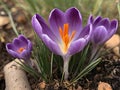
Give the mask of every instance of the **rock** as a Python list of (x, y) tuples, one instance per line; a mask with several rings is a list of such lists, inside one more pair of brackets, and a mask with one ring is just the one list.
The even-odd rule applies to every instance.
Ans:
[(10, 21), (9, 17), (5, 16), (0, 16), (0, 27), (1, 27), (10, 23)]
[(118, 56), (120, 57), (120, 50), (119, 52), (120, 49), (117, 45), (114, 49), (113, 47), (113, 52)]
[(1, 16), (6, 15), (5, 11), (1, 10), (0, 13), (0, 15), (3, 15)]
[(43, 89), (41, 90), (45, 89), (46, 85), (47, 84), (43, 81), (44, 82), (39, 83), (39, 85), (38, 85), (40, 89), (40, 90)]
[(120, 42), (120, 36), (117, 34), (113, 35), (105, 44), (105, 47), (109, 49), (112, 49), (115, 54), (120, 57), (120, 51), (119, 53), (120, 47), (119, 48)]
[(6, 89), (4, 90), (31, 90), (31, 88), (28, 81), (26, 74), (22, 68), (21, 70), (21, 66), (15, 62), (19, 62), (19, 63), (21, 62), (17, 59), (14, 60), (16, 61), (13, 61), (7, 64), (4, 68), (5, 81), (6, 85)]
[(12, 13), (16, 13), (17, 12), (17, 8), (16, 7), (12, 7), (11, 10)]
[(98, 89), (96, 90), (112, 90), (112, 87), (107, 83), (103, 82), (99, 82), (98, 87)]
[(120, 36), (117, 34), (116, 34), (112, 36), (105, 44), (107, 48), (113, 48), (119, 45), (120, 43)]

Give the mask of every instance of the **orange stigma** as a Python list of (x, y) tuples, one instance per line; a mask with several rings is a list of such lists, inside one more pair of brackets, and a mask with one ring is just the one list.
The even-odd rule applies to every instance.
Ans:
[(59, 33), (61, 37), (62, 41), (62, 47), (60, 44), (60, 47), (64, 53), (66, 53), (70, 44), (70, 43), (74, 37), (76, 32), (74, 31), (73, 30), (70, 36), (69, 33), (69, 24), (68, 23), (64, 24), (63, 31), (61, 27), (59, 29)]
[(26, 49), (22, 47), (17, 50), (18, 53), (22, 53), (24, 49), (25, 50)]

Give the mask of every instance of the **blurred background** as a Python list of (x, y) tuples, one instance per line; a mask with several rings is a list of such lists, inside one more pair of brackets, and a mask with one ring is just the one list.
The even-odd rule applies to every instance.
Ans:
[[(29, 31), (31, 31), (31, 17), (35, 14), (37, 13), (44, 17), (46, 20), (47, 22), (49, 14), (52, 9), (57, 8), (58, 8), (64, 11), (70, 7), (75, 7), (79, 9), (82, 15), (83, 19), (83, 25), (85, 25), (88, 18), (91, 13), (95, 17), (99, 15), (103, 17), (107, 17), (111, 19), (113, 19), (115, 18), (119, 20), (120, 18), (120, 1), (118, 0), (0, 0), (0, 27), (7, 26), (7, 29), (11, 29), (12, 30), (16, 33), (16, 32), (20, 33), (22, 32), (27, 33), (29, 28)], [(31, 34), (29, 32), (28, 38)], [(10, 23), (8, 27), (7, 24), (9, 23)], [(119, 34), (119, 29), (118, 32)], [(4, 29), (6, 29), (5, 27)], [(10, 34), (9, 32), (8, 34)]]

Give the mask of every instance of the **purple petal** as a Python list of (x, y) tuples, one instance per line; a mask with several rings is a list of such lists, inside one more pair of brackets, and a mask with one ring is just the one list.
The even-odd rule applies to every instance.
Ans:
[(66, 21), (69, 25), (69, 31), (71, 34), (74, 29), (77, 33), (75, 34), (79, 35), (81, 31), (82, 27), (82, 17), (78, 9), (74, 8), (69, 8), (71, 9), (66, 10), (65, 14), (66, 16), (66, 20), (68, 21)]
[[(12, 43), (10, 43), (6, 44), (6, 49), (8, 52), (10, 54), (14, 57), (21, 59), (26, 59), (30, 58), (30, 54), (32, 49), (32, 43), (26, 38), (22, 35), (19, 35), (18, 38), (15, 38)], [(20, 47), (26, 48), (21, 52), (20, 53), (18, 52), (19, 48), (22, 48)]]
[(21, 47), (27, 47), (27, 44), (17, 38), (13, 40), (13, 42), (14, 46), (18, 49)]
[(101, 16), (97, 16), (94, 21), (93, 23), (93, 27), (96, 27), (98, 23), (102, 20), (102, 17)]
[(107, 18), (105, 18), (101, 20), (98, 24), (98, 26), (103, 26), (108, 30), (110, 26), (110, 20)]
[(118, 27), (118, 21), (116, 20), (112, 20), (110, 26), (110, 28), (108, 30), (109, 33), (113, 33), (113, 35), (116, 31)]
[(84, 38), (88, 41), (90, 39), (92, 32), (92, 24), (88, 24), (90, 25), (86, 25), (86, 27), (84, 27), (84, 28), (81, 33), (80, 32), (79, 38)]
[(17, 53), (14, 51), (10, 49), (7, 49), (7, 52), (11, 55), (16, 58), (20, 58), (18, 53)]
[[(41, 38), (42, 31), (42, 27), (40, 23), (37, 18), (36, 19), (37, 14), (33, 16), (32, 19), (32, 25), (37, 35)], [(42, 21), (42, 20), (41, 19), (41, 21)]]
[(72, 55), (79, 52), (84, 48), (87, 43), (87, 41), (83, 38), (81, 38), (77, 40), (72, 42), (68, 51), (68, 54), (71, 55)]
[(22, 35), (19, 35), (18, 39), (22, 41), (20, 42), (25, 42), (25, 43), (27, 47), (25, 48), (29, 51), (33, 50), (32, 49), (32, 45), (31, 41), (26, 38)]
[(11, 50), (16, 51), (17, 49), (15, 45), (11, 43), (7, 43), (6, 45), (6, 49), (9, 50)]
[(62, 11), (58, 9), (55, 9), (51, 11), (49, 18), (50, 27), (52, 31), (52, 34), (53, 32), (56, 37), (60, 37), (59, 30), (60, 27), (64, 27), (62, 26), (64, 25), (66, 20), (65, 21), (65, 16), (63, 12)]
[(29, 52), (32, 51), (32, 44), (30, 40), (28, 40), (28, 45), (27, 49)]
[(52, 33), (50, 29), (47, 25), (44, 20), (40, 15), (37, 14), (33, 16), (32, 21), (32, 25), (37, 35), (41, 38), (41, 36), (43, 33), (48, 35), (48, 36), (54, 40), (55, 39), (56, 41), (56, 38), (54, 34)]
[(107, 38), (110, 39), (108, 38), (112, 37), (112, 35), (116, 33), (118, 26), (118, 21), (116, 20), (112, 20), (110, 24), (110, 29), (109, 27), (108, 32), (109, 34)]
[(92, 39), (92, 40), (94, 44), (103, 44), (106, 39), (108, 33), (105, 27), (101, 26), (97, 27), (94, 31), (94, 33)]
[(112, 20), (110, 25), (110, 29), (117, 29), (118, 27), (118, 21), (116, 20)]
[(94, 20), (92, 15), (90, 15), (88, 19), (87, 24), (92, 24)]
[(42, 39), (46, 46), (54, 53), (60, 55), (62, 55), (61, 51), (57, 43), (52, 40), (52, 39), (47, 36), (48, 35), (43, 34), (42, 37)]
[(27, 38), (24, 37), (24, 35), (19, 35), (18, 39), (25, 43), (27, 46), (28, 43)]
[(24, 50), (20, 55), (20, 59), (21, 58), (25, 60), (29, 60), (30, 58), (30, 52), (28, 50)]

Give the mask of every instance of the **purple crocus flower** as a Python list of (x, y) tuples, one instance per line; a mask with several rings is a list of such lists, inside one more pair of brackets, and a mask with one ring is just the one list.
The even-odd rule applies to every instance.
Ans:
[(93, 24), (93, 30), (91, 38), (92, 43), (97, 45), (101, 45), (106, 42), (106, 41), (112, 37), (112, 36), (116, 31), (118, 27), (118, 21), (117, 20), (113, 20), (111, 21), (107, 18), (103, 18), (99, 16), (94, 19), (92, 15), (91, 14), (88, 20), (88, 24), (91, 24), (89, 23)]
[(19, 35), (18, 38), (15, 38), (12, 43), (8, 43), (6, 44), (6, 48), (9, 54), (10, 54), (14, 57), (16, 58), (25, 60), (26, 63), (30, 65), (31, 64), (30, 61), (30, 56), (32, 49), (32, 45), (31, 41), (26, 38), (22, 35)]
[(67, 78), (68, 70), (68, 63), (70, 59), (71, 55), (72, 55), (81, 51), (85, 46), (88, 42), (91, 34), (92, 25), (88, 25), (84, 28), (82, 28), (82, 18), (80, 13), (79, 10), (73, 7), (68, 9), (64, 12), (60, 11), (62, 10), (57, 9), (53, 9), (50, 14), (49, 18), (49, 22), (50, 26), (49, 28), (48, 26), (42, 17), (37, 14), (32, 17), (32, 25), (36, 33), (42, 40), (49, 49), (54, 53), (62, 56), (64, 60), (64, 66), (65, 78)]
[(116, 31), (118, 27), (118, 21), (117, 20), (113, 20), (111, 21), (107, 18), (103, 18), (100, 16), (99, 16), (94, 19), (92, 15), (90, 15), (88, 20), (88, 24), (92, 24), (93, 25), (92, 36), (91, 34), (91, 39), (93, 46), (92, 52), (91, 55), (91, 59), (89, 60), (95, 60), (99, 55), (100, 47), (99, 46), (103, 45), (106, 41), (112, 37), (112, 36)]

